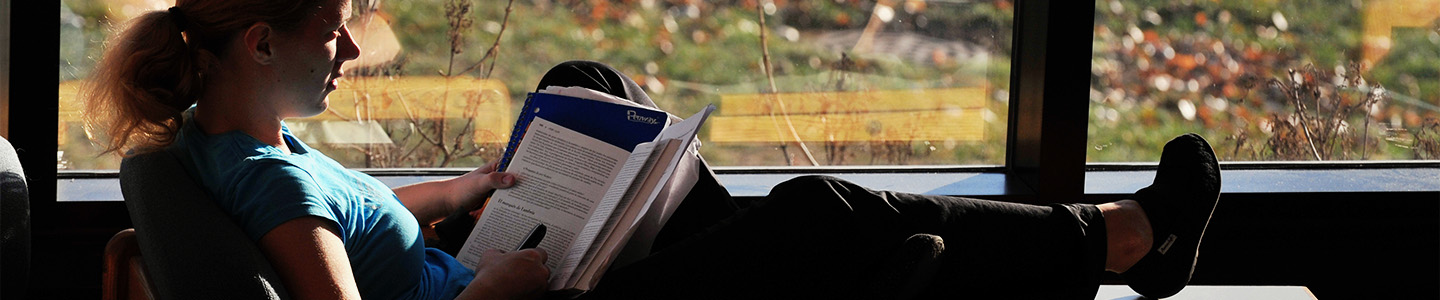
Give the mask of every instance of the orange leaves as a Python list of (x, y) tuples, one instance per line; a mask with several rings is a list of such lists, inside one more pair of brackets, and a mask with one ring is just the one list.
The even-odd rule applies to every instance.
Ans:
[(842, 27), (847, 26), (850, 24), (851, 19), (849, 15), (841, 13), (842, 14), (836, 14), (835, 17), (835, 22), (837, 25)]
[(1175, 67), (1179, 74), (1187, 74), (1198, 65), (1194, 55), (1186, 54), (1176, 54), (1174, 58), (1166, 63), (1174, 67)]

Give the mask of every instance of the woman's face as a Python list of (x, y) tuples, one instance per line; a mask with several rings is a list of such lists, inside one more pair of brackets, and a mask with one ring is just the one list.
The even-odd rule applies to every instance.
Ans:
[(274, 47), (276, 78), (271, 79), (278, 87), (278, 108), (285, 117), (307, 117), (322, 113), (328, 106), (327, 94), (336, 89), (338, 78), (342, 76), (341, 69), (342, 64), (359, 56), (359, 49), (345, 25), (351, 14), (348, 0), (331, 1), (318, 9), (316, 14), (308, 18), (297, 28), (288, 32), (277, 32)]

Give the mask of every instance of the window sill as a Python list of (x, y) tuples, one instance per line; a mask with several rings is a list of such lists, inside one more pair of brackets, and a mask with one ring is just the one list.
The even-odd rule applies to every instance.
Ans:
[[(1321, 193), (1344, 192), (1405, 192), (1440, 191), (1440, 161), (1415, 162), (1317, 163), (1266, 163), (1222, 162), (1222, 193)], [(1003, 168), (990, 166), (964, 167), (848, 168), (779, 168), (715, 167), (718, 179), (736, 197), (763, 197), (776, 184), (798, 176), (816, 174), (835, 176), (874, 189), (924, 194), (984, 197), (1028, 195), (1033, 193), (1029, 187), (1003, 172)], [(1089, 164), (1086, 176), (1085, 195), (1130, 194), (1153, 181), (1155, 163), (1133, 164)], [(57, 184), (58, 202), (121, 201), (122, 197), (116, 171), (85, 172), (61, 171)], [(363, 170), (391, 187), (457, 176), (469, 170), (461, 168), (439, 169), (405, 169)]]
[[(1340, 192), (1399, 192), (1440, 191), (1440, 161), (1374, 161), (1370, 162), (1222, 162), (1222, 193), (1317, 193)], [(1141, 164), (1089, 164), (1086, 176), (1085, 194), (1129, 194), (1150, 184), (1154, 177), (1156, 163)]]

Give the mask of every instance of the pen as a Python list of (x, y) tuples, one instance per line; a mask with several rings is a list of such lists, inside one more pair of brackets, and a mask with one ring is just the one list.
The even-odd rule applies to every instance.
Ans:
[(528, 235), (524, 238), (522, 243), (516, 248), (516, 251), (537, 247), (538, 245), (545, 236), (547, 230), (545, 225), (543, 224), (537, 224)]

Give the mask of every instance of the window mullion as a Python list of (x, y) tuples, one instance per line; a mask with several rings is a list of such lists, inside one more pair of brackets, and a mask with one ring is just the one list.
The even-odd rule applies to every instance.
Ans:
[(1082, 197), (1084, 188), (1085, 148), (1088, 118), (1086, 97), (1088, 88), (1090, 46), (1093, 39), (1094, 3), (1085, 1), (1055, 1), (1023, 0), (1017, 2), (1013, 67), (1007, 155), (1007, 166), (1010, 176), (1017, 178), (1033, 191), (1035, 203), (1074, 202)]

